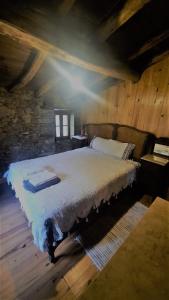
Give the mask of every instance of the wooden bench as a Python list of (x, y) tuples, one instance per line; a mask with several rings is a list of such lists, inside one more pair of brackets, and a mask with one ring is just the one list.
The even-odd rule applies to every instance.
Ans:
[(91, 284), (80, 298), (82, 300), (139, 300), (164, 300), (169, 299), (169, 202), (159, 198), (156, 199), (147, 212), (144, 217), (126, 241), (113, 257), (105, 268)]

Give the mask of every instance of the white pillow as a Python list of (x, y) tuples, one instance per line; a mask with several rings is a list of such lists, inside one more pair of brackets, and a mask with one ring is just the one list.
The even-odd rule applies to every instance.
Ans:
[(125, 143), (123, 143), (116, 140), (106, 139), (98, 137), (94, 137), (91, 142), (90, 145), (90, 147), (94, 149), (102, 152), (105, 154), (112, 155), (120, 159), (128, 159), (135, 146), (136, 145)]

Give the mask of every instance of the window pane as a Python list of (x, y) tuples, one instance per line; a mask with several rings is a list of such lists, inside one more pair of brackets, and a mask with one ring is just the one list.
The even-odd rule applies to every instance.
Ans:
[(70, 136), (72, 137), (74, 134), (74, 116), (75, 115), (71, 114), (70, 119)]
[(56, 126), (60, 126), (60, 116), (59, 115), (55, 115), (55, 118)]
[(63, 115), (63, 125), (68, 125), (68, 115)]
[(63, 126), (63, 135), (64, 137), (68, 136), (68, 126)]
[(60, 127), (56, 127), (56, 137), (60, 137)]

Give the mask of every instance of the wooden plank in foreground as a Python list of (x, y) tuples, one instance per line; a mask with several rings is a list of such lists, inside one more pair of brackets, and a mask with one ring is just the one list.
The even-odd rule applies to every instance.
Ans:
[(100, 300), (104, 299), (109, 300), (115, 299), (120, 300), (124, 299), (129, 300), (151, 300), (164, 300), (169, 299), (169, 287), (168, 283), (169, 263), (169, 202), (160, 198), (157, 198), (150, 207), (148, 211), (124, 243), (112, 258), (108, 264), (79, 299), (82, 300), (91, 300), (95, 299)]

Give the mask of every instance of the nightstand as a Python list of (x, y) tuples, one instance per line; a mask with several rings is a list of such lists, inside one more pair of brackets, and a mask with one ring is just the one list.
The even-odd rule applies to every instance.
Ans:
[(169, 184), (169, 180), (168, 176), (169, 172), (169, 160), (166, 158), (161, 157), (153, 154), (147, 154), (141, 158), (141, 166), (139, 174), (139, 184), (144, 193), (148, 193), (149, 195), (156, 196), (166, 197), (167, 191)]
[(88, 140), (87, 136), (74, 135), (76, 136), (72, 136), (72, 149), (75, 149), (84, 147), (88, 145)]

